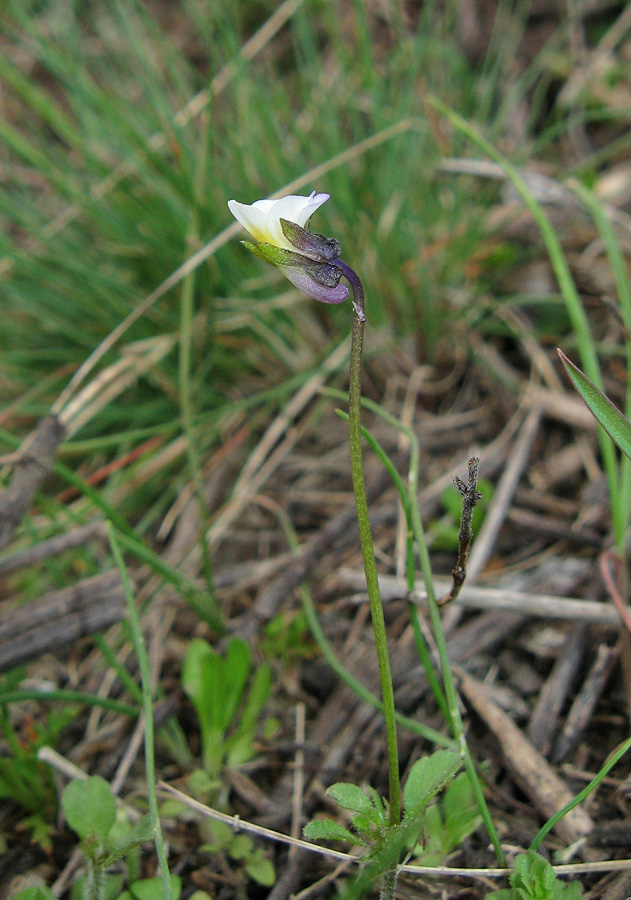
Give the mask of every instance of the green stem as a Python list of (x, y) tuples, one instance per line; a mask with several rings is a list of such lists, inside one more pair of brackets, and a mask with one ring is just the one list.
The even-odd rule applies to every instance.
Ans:
[(156, 792), (154, 748), (153, 705), (150, 667), (140, 621), (127, 571), (120, 546), (113, 525), (108, 521), (107, 528), (109, 541), (117, 565), (119, 569), (126, 597), (129, 621), (133, 644), (140, 668), (144, 722), (145, 768), (149, 808), (156, 850), (160, 867), (164, 900), (172, 900), (171, 881), (160, 823)]
[(365, 319), (363, 290), (359, 278), (347, 265), (338, 261), (343, 273), (351, 285), (353, 293), (354, 314), (351, 341), (349, 381), (349, 425), (351, 469), (362, 553), (378, 663), (384, 708), (389, 774), (389, 825), (394, 826), (399, 824), (401, 817), (401, 798), (393, 684), (388, 653), (385, 623), (378, 582), (364, 480), (361, 441), (361, 368)]
[[(416, 573), (414, 553), (415, 538), (411, 510), (412, 501), (404, 482), (393, 463), (379, 443), (367, 429), (362, 426), (362, 435), (388, 471), (399, 494), (406, 522), (406, 583), (409, 594), (416, 588)], [(424, 668), (431, 689), (446, 721), (450, 721), (445, 697), (433, 664), (429, 650), (421, 629), (416, 605), (411, 600), (408, 604), (408, 609), (418, 655)], [(409, 436), (408, 429), (403, 428), (400, 422), (377, 408), (374, 411)], [(419, 454), (411, 454), (410, 477), (414, 476), (414, 461)], [(338, 414), (348, 422), (349, 416), (339, 409)], [(415, 446), (415, 438), (411, 435), (410, 440), (411, 447)], [(363, 400), (362, 406), (370, 406)]]

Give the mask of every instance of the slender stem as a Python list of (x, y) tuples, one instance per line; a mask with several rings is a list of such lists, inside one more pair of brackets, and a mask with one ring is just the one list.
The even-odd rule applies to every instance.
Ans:
[(548, 833), (564, 816), (587, 798), (598, 786), (617, 763), (631, 748), (631, 737), (626, 740), (603, 766), (592, 780), (564, 807), (552, 816), (539, 831), (532, 843), (530, 849), (534, 851), (537, 851), (543, 840)]
[(353, 292), (354, 314), (351, 341), (349, 381), (349, 425), (351, 469), (362, 552), (383, 698), (389, 772), (389, 822), (391, 826), (398, 825), (401, 818), (401, 798), (393, 684), (388, 653), (385, 623), (378, 582), (368, 510), (363, 471), (361, 440), (361, 373), (363, 342), (365, 320), (363, 287), (356, 273), (340, 260), (335, 261), (350, 284)]
[(127, 571), (118, 539), (112, 523), (108, 521), (107, 530), (111, 549), (120, 572), (126, 598), (128, 615), (133, 644), (140, 668), (144, 722), (145, 765), (149, 810), (162, 881), (163, 900), (171, 900), (172, 896), (169, 868), (161, 829), (156, 792), (154, 749), (153, 704), (150, 667), (140, 621)]

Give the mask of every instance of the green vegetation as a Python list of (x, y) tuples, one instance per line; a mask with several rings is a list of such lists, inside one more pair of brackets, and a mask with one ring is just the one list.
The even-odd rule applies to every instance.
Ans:
[[(354, 437), (388, 470), (403, 509), (399, 548), (379, 544), (378, 565), (402, 564), (409, 593), (423, 574), (429, 599), (429, 625), (424, 631), (410, 603), (411, 630), (437, 715), (430, 725), (390, 709), (390, 782), (398, 781), (396, 724), (414, 732), (420, 747), (405, 780), (401, 817), (375, 789), (340, 781), (327, 790), (351, 821), (312, 819), (305, 835), (362, 844), (368, 862), (343, 896), (358, 896), (407, 857), (424, 866), (442, 863), (480, 828), (501, 864), (505, 857), (481, 774), (470, 750), (433, 589), (429, 548), (449, 561), (459, 547), (461, 488), (442, 492), (445, 514), (425, 541), (418, 500), (427, 474), (413, 408), (424, 405), (433, 420), (465, 410), (476, 378), (475, 413), (492, 417), (494, 386), (501, 381), (518, 396), (526, 380), (510, 381), (516, 371), (561, 393), (548, 359), (558, 344), (572, 382), (623, 454), (601, 430), (589, 477), (600, 464), (607, 480), (611, 520), (608, 534), (624, 565), (631, 510), (631, 300), (625, 244), (597, 181), (604, 168), (629, 153), (628, 105), (615, 99), (628, 81), (630, 63), (614, 44), (600, 82), (595, 67), (577, 84), (576, 22), (561, 19), (538, 44), (529, 31), (529, 4), (499, 0), (475, 48), (458, 3), (301, 0), (176, 0), (5, 0), (0, 10), (0, 349), (2, 488), (12, 483), (12, 453), (51, 410), (65, 430), (47, 481), (38, 489), (0, 561), (91, 523), (105, 523), (102, 536), (8, 573), (4, 592), (22, 606), (111, 568), (118, 570), (127, 606), (124, 624), (73, 645), (71, 658), (29, 680), (26, 666), (4, 675), (0, 692), (0, 797), (9, 803), (11, 826), (54, 859), (62, 812), (81, 854), (81, 874), (63, 896), (78, 900), (175, 898), (188, 886), (168, 868), (169, 835), (189, 825), (178, 804), (157, 802), (159, 778), (184, 778), (197, 798), (231, 810), (236, 770), (245, 774), (239, 798), (274, 789), (269, 775), (256, 785), (258, 742), (280, 731), (303, 752), (283, 715), (287, 704), (305, 701), (300, 669), (317, 651), (354, 692), (380, 710), (382, 701), (354, 676), (325, 633), (307, 585), (301, 585), (304, 613), (289, 609), (296, 583), (267, 619), (250, 619), (258, 575), (245, 574), (241, 592), (217, 578), (217, 569), (248, 570), (277, 552), (275, 526), (290, 544), (289, 567), (301, 556), (292, 518), (297, 501), (286, 482), (266, 490), (297, 441), (308, 455), (309, 441), (331, 424), (332, 397), (346, 409), (350, 303), (328, 308), (308, 300), (243, 249), (225, 203), (316, 190), (331, 193), (316, 228), (336, 238), (365, 285), (368, 322), (364, 406), (371, 426), (360, 432), (357, 399)], [(47, 745), (67, 753), (104, 723), (106, 741), (140, 720), (146, 748), (138, 767), (143, 818), (123, 813), (108, 781), (95, 776), (63, 786), (37, 752)], [(197, 848), (219, 859), (238, 897), (249, 879), (269, 888), (278, 868), (250, 837), (196, 817)], [(577, 263), (552, 212), (569, 207), (603, 249), (608, 306), (614, 325), (604, 331), (577, 281)], [(582, 889), (561, 882), (537, 850), (559, 813), (517, 857), (508, 888), (491, 895), (499, 900), (573, 900)], [(331, 487), (303, 528), (319, 532), (349, 490), (328, 457), (314, 465), (331, 466)], [(582, 21), (585, 53), (609, 38), (610, 13)], [(526, 210), (538, 237), (515, 237), (497, 213), (507, 192), (510, 223)], [(593, 762), (597, 774), (575, 803), (595, 789), (628, 744)], [(540, 261), (548, 274), (543, 285), (512, 278), (519, 265)], [(482, 478), (483, 501), (473, 512), (473, 535), (481, 528), (495, 488)], [(228, 546), (243, 514), (256, 537)], [(50, 900), (50, 888), (29, 887), (14, 895), (22, 900)], [(446, 403), (433, 399), (432, 386), (453, 378), (454, 389)], [(93, 772), (96, 761), (83, 745), (74, 762)], [(456, 424), (448, 449), (470, 445)], [(163, 701), (170, 706), (153, 733), (153, 721)], [(508, 346), (512, 364), (497, 370)]]

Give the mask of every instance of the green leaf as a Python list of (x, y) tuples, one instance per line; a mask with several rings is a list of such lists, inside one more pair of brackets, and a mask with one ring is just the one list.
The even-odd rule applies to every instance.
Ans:
[[(250, 652), (246, 642), (237, 638), (233, 639), (228, 646), (225, 657), (220, 656), (204, 639), (192, 639), (188, 647), (182, 671), (182, 683), (185, 691), (193, 702), (197, 712), (202, 738), (202, 754), (206, 770), (213, 773), (220, 768), (224, 760), (226, 734), (234, 719), (251, 669)], [(264, 688), (265, 676), (261, 676), (260, 685)]]
[(572, 882), (568, 883), (558, 878), (549, 862), (532, 850), (518, 856), (510, 878), (511, 890), (494, 892), (487, 896), (496, 900), (579, 900), (582, 896), (582, 888), (579, 882)]
[(461, 759), (459, 755), (448, 750), (438, 750), (430, 756), (419, 759), (412, 767), (408, 776), (403, 792), (405, 812), (405, 818), (417, 816), (429, 801), (457, 771), (461, 765)]
[(631, 458), (631, 423), (579, 368), (559, 349), (557, 351), (567, 373), (576, 389), (592, 414), (607, 432), (614, 442), (627, 457)]
[(362, 789), (351, 783), (336, 783), (327, 788), (327, 793), (343, 808), (352, 810), (356, 812), (369, 813), (373, 813), (373, 805), (370, 799)]
[[(101, 900), (121, 900), (121, 889), (125, 880), (123, 874), (106, 874), (103, 880)], [(71, 894), (71, 900), (84, 900), (88, 896), (87, 877), (84, 875), (78, 878), (73, 884)], [(128, 895), (128, 900), (132, 899)]]
[(375, 789), (371, 785), (367, 785), (367, 790), (368, 794), (371, 799), (376, 815), (376, 822), (384, 827), (387, 827), (388, 815), (388, 810), (383, 799)]
[(421, 828), (420, 838), (414, 833), (410, 842), (415, 856), (420, 858), (423, 864), (433, 864), (425, 861), (429, 853), (436, 854), (442, 859), (442, 852), (444, 829), (439, 807), (435, 804), (426, 809), (420, 819)]
[(245, 867), (245, 870), (252, 879), (263, 886), (270, 887), (275, 883), (276, 877), (275, 867), (272, 863), (263, 853), (255, 854)]
[(251, 838), (244, 834), (234, 835), (228, 850), (229, 856), (235, 860), (244, 860), (251, 856), (254, 850), (254, 844)]
[(252, 680), (247, 699), (239, 720), (239, 731), (246, 732), (252, 730), (254, 727), (258, 718), (264, 707), (270, 692), (273, 680), (271, 669), (266, 665), (261, 665), (257, 669)]
[(225, 704), (222, 717), (218, 720), (225, 729), (229, 726), (233, 719), (240, 701), (250, 672), (251, 664), (250, 651), (246, 642), (236, 637), (229, 644), (226, 652), (225, 665), (226, 684), (225, 689)]
[(463, 840), (475, 831), (482, 822), (467, 773), (462, 772), (446, 790), (442, 805), (444, 820), (444, 832), (443, 847), (446, 855), (461, 844)]
[(234, 839), (234, 830), (226, 823), (212, 820), (208, 820), (207, 824), (212, 840), (209, 844), (204, 847), (211, 852), (228, 848)]
[[(135, 882), (129, 887), (129, 891), (134, 900), (154, 900), (163, 896), (162, 881), (160, 875)], [(178, 900), (182, 890), (181, 877), (170, 874), (171, 892), (172, 900)]]
[(116, 818), (116, 800), (107, 781), (98, 776), (93, 776), (85, 780), (77, 779), (71, 782), (65, 789), (62, 796), (62, 806), (69, 825), (79, 836), (83, 840), (94, 840), (100, 844), (103, 844)]
[(49, 888), (44, 886), (31, 886), (22, 890), (17, 894), (13, 895), (12, 900), (56, 900), (55, 896)]
[(317, 840), (342, 840), (347, 841), (353, 844), (364, 843), (359, 838), (343, 826), (331, 819), (326, 818), (311, 821), (304, 827), (303, 832), (305, 839), (314, 841)]
[(117, 860), (128, 854), (132, 849), (140, 844), (153, 841), (153, 831), (150, 816), (148, 815), (140, 819), (136, 825), (130, 830), (126, 836), (108, 855), (103, 865), (107, 867)]

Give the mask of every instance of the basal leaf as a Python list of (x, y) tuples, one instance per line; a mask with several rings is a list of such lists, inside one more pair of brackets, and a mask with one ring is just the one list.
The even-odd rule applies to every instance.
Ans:
[(69, 825), (79, 836), (82, 840), (93, 839), (102, 845), (114, 823), (116, 816), (116, 801), (108, 782), (98, 776), (93, 776), (85, 780), (81, 779), (72, 780), (65, 789), (62, 796), (62, 806)]
[(305, 826), (303, 831), (304, 837), (308, 840), (343, 840), (355, 844), (361, 843), (358, 837), (343, 826), (331, 819), (326, 818), (312, 821)]

